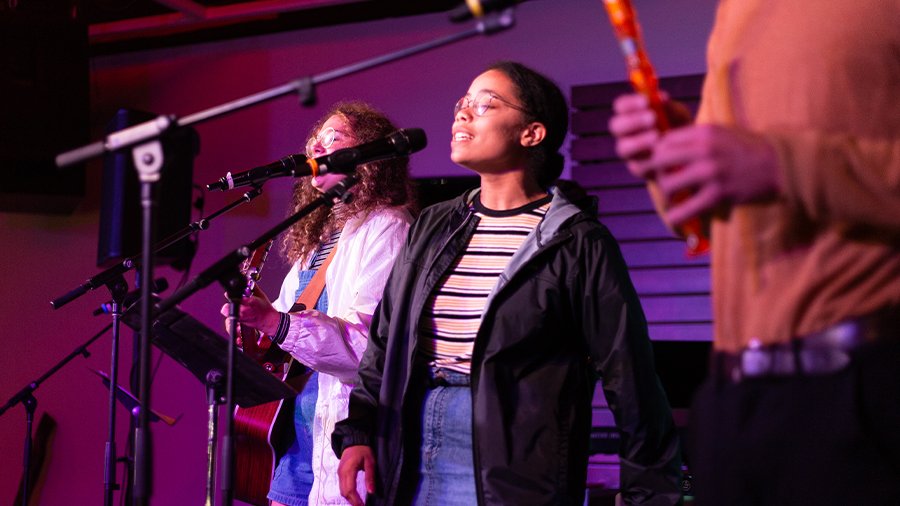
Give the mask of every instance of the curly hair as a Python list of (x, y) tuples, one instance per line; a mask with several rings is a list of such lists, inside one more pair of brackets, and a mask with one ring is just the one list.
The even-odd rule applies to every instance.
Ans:
[[(285, 258), (292, 263), (305, 258), (316, 250), (319, 244), (341, 229), (350, 217), (371, 212), (384, 207), (405, 206), (412, 211), (414, 206), (413, 190), (409, 176), (409, 162), (407, 156), (360, 165), (356, 172), (359, 179), (351, 191), (352, 197), (348, 203), (334, 207), (322, 206), (291, 227), (283, 237), (281, 251)], [(327, 120), (336, 115), (345, 120), (354, 138), (360, 144), (372, 141), (385, 136), (398, 129), (384, 114), (367, 103), (353, 101), (337, 103), (318, 121), (313, 125), (306, 139), (313, 139)], [(322, 195), (311, 184), (311, 176), (298, 179), (295, 183), (289, 215), (294, 213)]]

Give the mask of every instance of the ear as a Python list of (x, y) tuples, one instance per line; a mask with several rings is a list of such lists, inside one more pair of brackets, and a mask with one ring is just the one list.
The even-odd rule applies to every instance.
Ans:
[(541, 143), (547, 134), (545, 125), (539, 122), (533, 122), (526, 125), (523, 129), (520, 135), (520, 143), (525, 147), (532, 147)]

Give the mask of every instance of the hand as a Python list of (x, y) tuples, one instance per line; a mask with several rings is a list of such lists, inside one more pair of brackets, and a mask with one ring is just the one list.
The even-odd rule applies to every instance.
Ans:
[(369, 494), (375, 493), (375, 462), (373, 453), (370, 447), (362, 445), (346, 447), (341, 455), (338, 471), (340, 494), (353, 506), (364, 506), (364, 502), (357, 492), (356, 485), (356, 476), (361, 469), (364, 473), (366, 490)]
[[(656, 128), (656, 116), (643, 95), (631, 94), (618, 97), (614, 103), (614, 114), (609, 123), (610, 132), (616, 137), (616, 153), (626, 161), (629, 171), (636, 176), (655, 183), (655, 188), (663, 201), (665, 222), (677, 226), (692, 218), (711, 213), (721, 206), (739, 204), (775, 197), (781, 192), (777, 156), (773, 147), (764, 137), (739, 129), (707, 125), (682, 127), (661, 134)], [(666, 102), (667, 113), (673, 125), (685, 124), (686, 108), (674, 102)], [(674, 196), (685, 193), (691, 196), (676, 203), (672, 202)]]
[[(655, 143), (651, 158), (637, 164), (643, 170), (654, 175), (659, 191), (667, 202), (666, 219), (670, 224), (679, 225), (696, 216), (708, 215), (718, 208), (776, 198), (781, 192), (781, 183), (779, 179), (778, 158), (774, 148), (768, 140), (762, 136), (745, 130), (711, 125), (699, 125), (673, 130), (666, 133)], [(675, 203), (672, 198), (680, 193), (688, 193), (689, 197)]]
[[(616, 139), (616, 150), (619, 157), (626, 161), (629, 171), (637, 177), (649, 180), (655, 179), (655, 173), (645, 164), (640, 163), (649, 159), (657, 142), (662, 135), (657, 128), (657, 117), (644, 94), (628, 94), (618, 97), (613, 104), (614, 115), (609, 122), (609, 130)], [(668, 94), (661, 92), (668, 121), (672, 127), (684, 126), (691, 123), (691, 113), (683, 103), (668, 100)]]
[[(238, 315), (238, 320), (241, 324), (254, 328), (267, 335), (272, 335), (277, 331), (280, 320), (280, 316), (279, 312), (275, 310), (271, 303), (262, 291), (258, 291), (251, 296), (243, 298), (240, 303)], [(228, 316), (229, 310), (229, 304), (227, 303), (222, 306), (220, 313), (224, 316)], [(226, 321), (226, 331), (227, 330), (227, 319)]]

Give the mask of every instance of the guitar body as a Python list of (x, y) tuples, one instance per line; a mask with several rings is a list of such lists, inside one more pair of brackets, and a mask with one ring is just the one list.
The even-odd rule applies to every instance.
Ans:
[(247, 408), (236, 407), (234, 415), (235, 455), (236, 471), (234, 485), (235, 498), (256, 506), (268, 506), (267, 496), (277, 459), (273, 437), (275, 422), (285, 401), (280, 400)]
[[(284, 399), (246, 408), (238, 406), (235, 410), (234, 417), (235, 451), (235, 469), (234, 490), (235, 498), (256, 506), (268, 506), (269, 502), (267, 496), (274, 470), (279, 458), (278, 449), (284, 447), (282, 434), (288, 429), (285, 425), (293, 423), (293, 413), (294, 399)], [(303, 389), (312, 372), (295, 361), (283, 365), (284, 375), (282, 379), (298, 392)]]
[[(267, 495), (280, 450), (285, 448), (281, 435), (286, 432), (292, 435), (294, 419), (294, 399), (287, 399), (248, 408), (236, 407), (234, 417), (236, 468), (234, 484), (235, 497), (256, 506), (268, 506)], [(265, 369), (300, 393), (312, 375), (313, 371), (292, 359), (289, 354), (273, 343), (270, 337), (259, 333), (255, 330), (238, 325), (238, 346)], [(336, 251), (336, 247), (331, 250), (290, 311), (300, 311), (314, 306), (325, 286), (325, 272)], [(260, 269), (271, 243), (256, 251), (242, 269), (249, 277), (245, 296), (251, 296), (258, 288), (255, 283), (258, 279)]]
[[(234, 494), (237, 499), (258, 506), (269, 506), (267, 496), (278, 456), (280, 438), (279, 421), (284, 408), (293, 406), (293, 399), (284, 399), (250, 407), (237, 406), (234, 411), (235, 459)], [(237, 324), (237, 344), (243, 353), (253, 359), (262, 367), (282, 381), (286, 381), (291, 375), (300, 377), (301, 366), (292, 367), (291, 357), (273, 344), (270, 338), (252, 328)], [(247, 279), (244, 296), (248, 297), (259, 293), (257, 282), (272, 242), (254, 251), (241, 268)], [(285, 422), (293, 420), (293, 416), (285, 416)], [(300, 385), (294, 389), (300, 391), (304, 385)]]

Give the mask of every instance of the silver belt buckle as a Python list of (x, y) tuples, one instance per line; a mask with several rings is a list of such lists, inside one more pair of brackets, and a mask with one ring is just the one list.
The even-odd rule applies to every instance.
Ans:
[(740, 352), (740, 366), (732, 371), (732, 380), (738, 382), (745, 377), (749, 377), (760, 376), (772, 370), (773, 362), (771, 354), (767, 353), (759, 339), (753, 338), (748, 344), (746, 349)]

